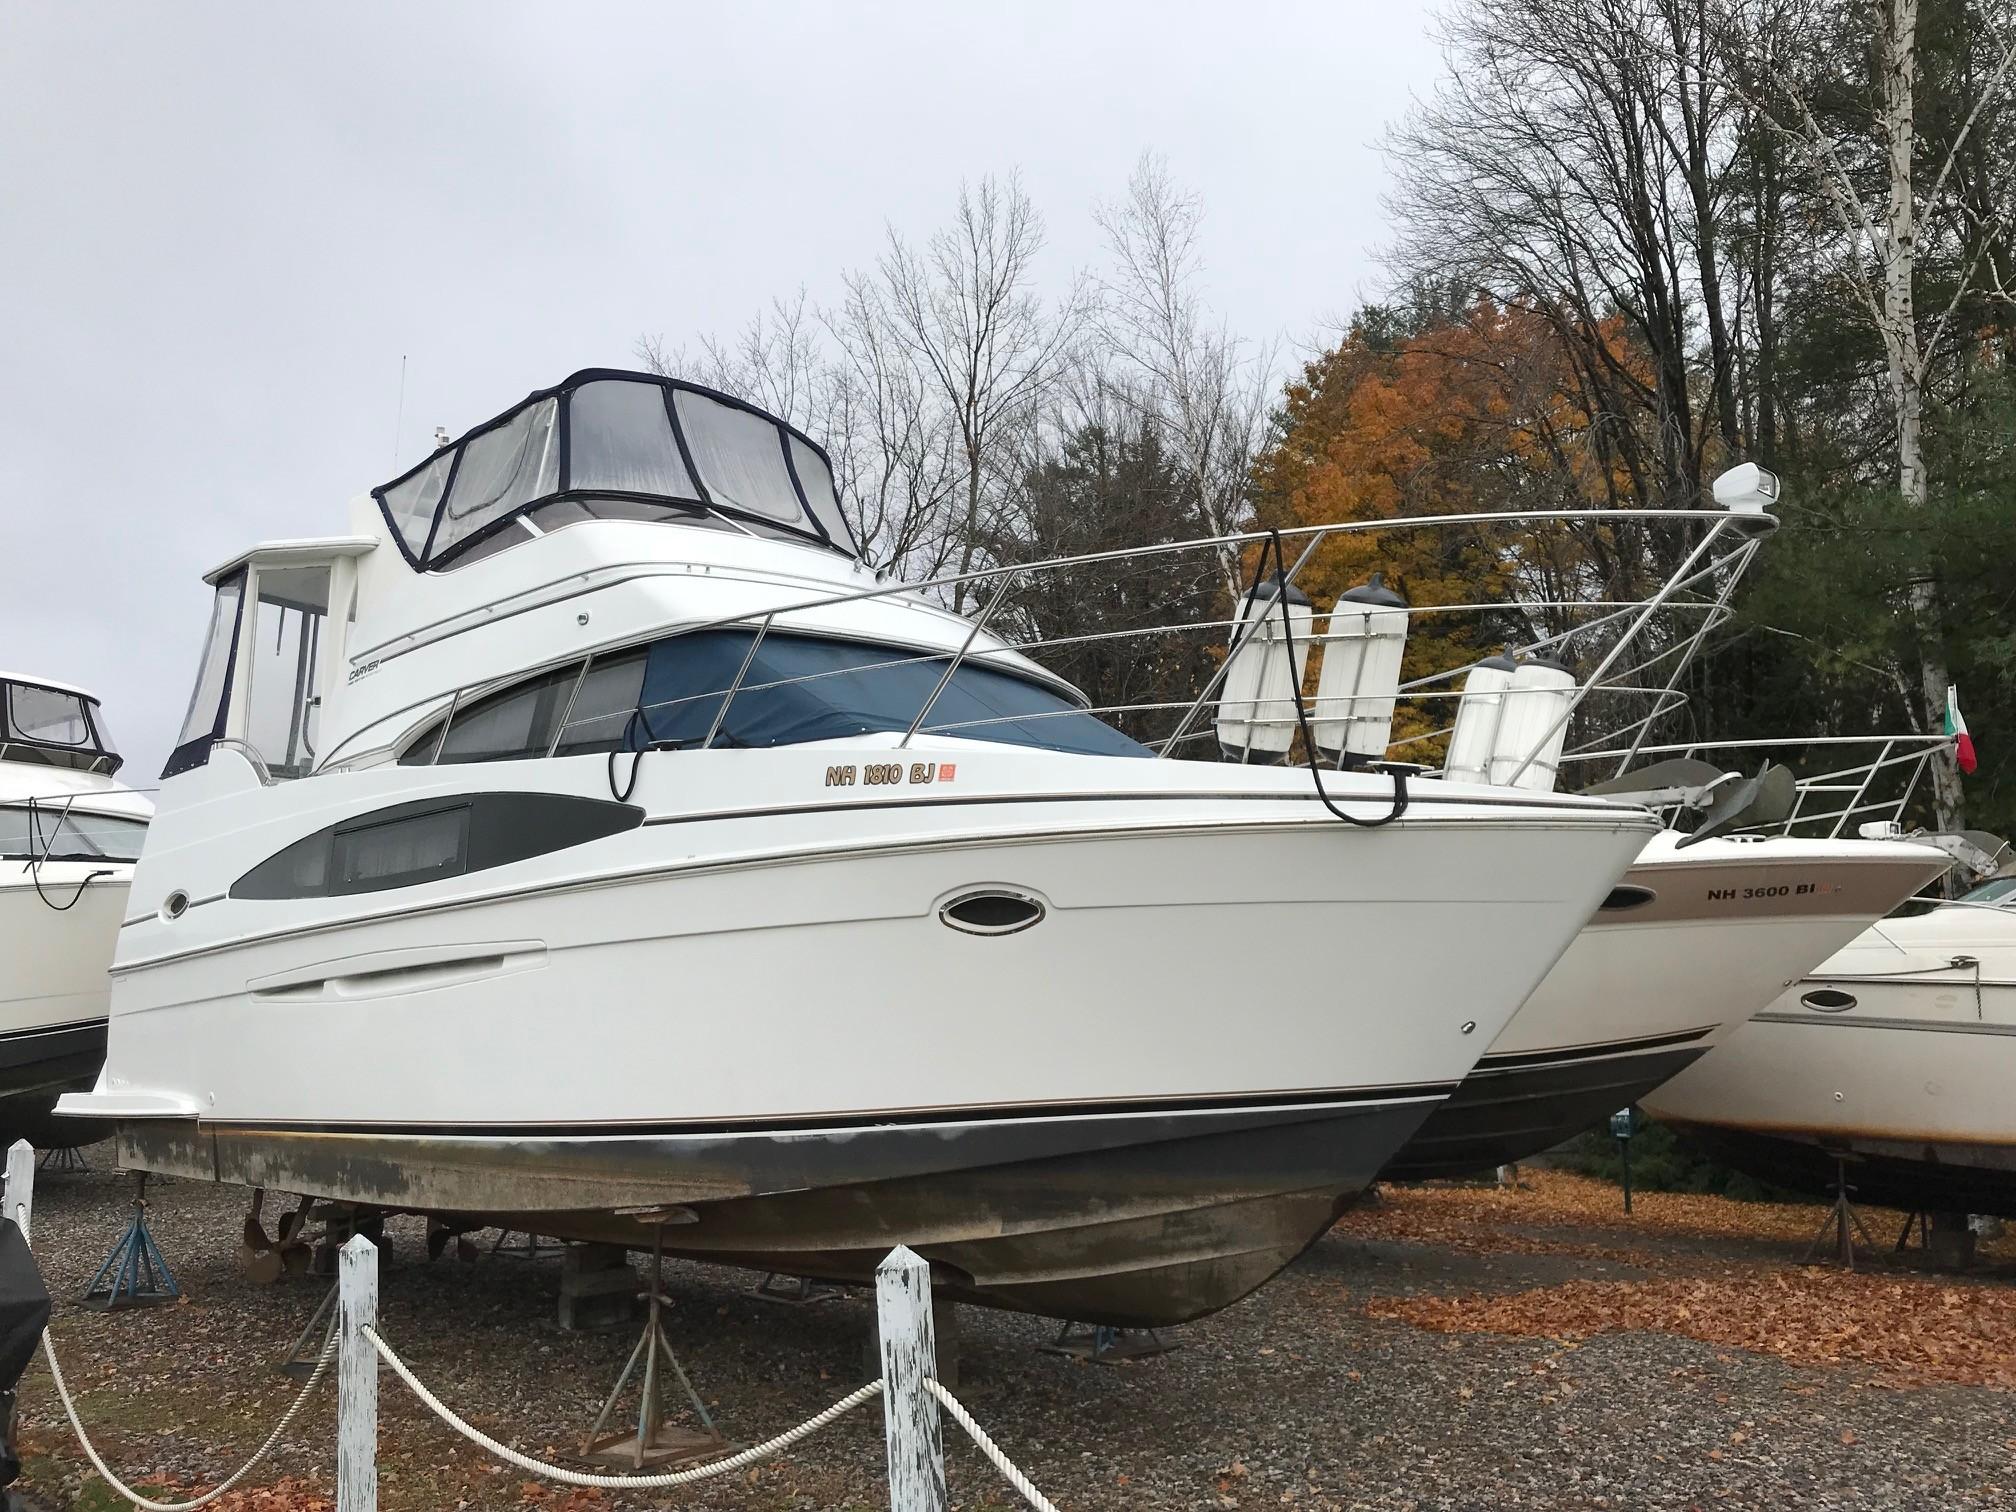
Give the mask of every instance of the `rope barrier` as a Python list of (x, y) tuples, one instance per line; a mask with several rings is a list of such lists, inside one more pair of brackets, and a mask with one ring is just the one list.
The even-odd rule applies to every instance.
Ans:
[(883, 1385), (880, 1379), (867, 1383), (807, 1421), (771, 1439), (719, 1461), (689, 1470), (648, 1475), (598, 1475), (573, 1471), (538, 1460), (502, 1444), (460, 1418), (423, 1385), (373, 1327), (362, 1330), (382, 1358), (414, 1394), (449, 1427), (498, 1458), (518, 1468), (572, 1486), (597, 1489), (660, 1489), (687, 1485), (730, 1474), (777, 1453), (821, 1429), (849, 1411), (881, 1393)]
[(125, 1485), (106, 1464), (89, 1438), (79, 1418), (56, 1355), (51, 1332), (45, 1328), (41, 1341), (56, 1390), (76, 1437), (95, 1470), (115, 1492), (143, 1512), (193, 1512), (231, 1491), (267, 1456), (302, 1409), (336, 1355), (338, 1342), (336, 1320), (332, 1317), (322, 1351), (311, 1374), (265, 1441), (237, 1471), (216, 1487), (196, 1499), (183, 1502), (160, 1502), (149, 1498)]
[(935, 1378), (927, 1377), (922, 1384), (939, 1402), (1001, 1474), (1037, 1512), (1059, 1512), (1055, 1505), (1046, 1498), (971, 1416), (960, 1401)]

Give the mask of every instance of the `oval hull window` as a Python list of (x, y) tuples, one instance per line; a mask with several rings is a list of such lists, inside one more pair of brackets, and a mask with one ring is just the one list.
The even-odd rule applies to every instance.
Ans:
[(1815, 988), (1803, 994), (1800, 1000), (1803, 1005), (1812, 1010), (1831, 1013), (1847, 1011), (1857, 1006), (1857, 999), (1849, 994), (1832, 988)]
[(1653, 901), (1656, 897), (1655, 891), (1649, 888), (1627, 884), (1620, 884), (1612, 889), (1600, 906), (1602, 912), (1616, 912), (1639, 908)]
[(940, 920), (952, 928), (975, 935), (1006, 935), (1032, 927), (1045, 917), (1046, 909), (1040, 901), (1028, 895), (1002, 889), (983, 889), (962, 894), (944, 903), (939, 909)]

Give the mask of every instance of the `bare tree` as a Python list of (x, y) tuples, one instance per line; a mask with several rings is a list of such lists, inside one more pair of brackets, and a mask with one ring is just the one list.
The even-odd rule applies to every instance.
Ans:
[[(956, 549), (957, 569), (967, 572), (980, 559), (981, 543), (990, 532), (991, 492), (1002, 476), (1004, 443), (1016, 429), (1039, 424), (1041, 404), (1074, 339), (1085, 304), (1083, 281), (1074, 283), (1057, 310), (1047, 310), (1032, 289), (1035, 261), (1044, 243), (1044, 224), (1016, 174), (1003, 180), (989, 176), (961, 190), (954, 222), (917, 249), (892, 228), (874, 275), (855, 280), (857, 295), (872, 287), (874, 313), (923, 367), (952, 418), (963, 466), (963, 494)], [(954, 595), (954, 608), (963, 608), (970, 595), (963, 584)]]
[[(1747, 91), (1772, 129), (1794, 147), (1837, 219), (1844, 238), (1838, 271), (1881, 340), (1895, 441), (1898, 491), (1906, 508), (1922, 512), (1932, 496), (1924, 440), (1929, 357), (1950, 338), (1956, 316), (1972, 297), (2016, 302), (2002, 275), (2010, 229), (2007, 210), (2015, 167), (2006, 153), (1982, 174), (1975, 136), (2007, 107), (2016, 59), (2016, 28), (2001, 14), (1997, 30), (1985, 32), (1987, 66), (1927, 181), (1918, 169), (1933, 160), (1919, 131), (1919, 0), (1879, 0), (1875, 41), (1875, 86), (1868, 106), (1865, 140), (1881, 163), (1873, 174), (1857, 155), (1856, 145), (1827, 130), (1812, 97), (1816, 90), (1793, 70), (1773, 70)], [(1949, 683), (1938, 584), (1928, 567), (1909, 584), (1907, 599), (1918, 651), (1920, 716), (1935, 728), (1943, 716)], [(1723, 12), (1725, 55), (1739, 61), (1772, 40), (1755, 7), (1734, 7)], [(1940, 826), (1957, 829), (1963, 818), (1957, 771), (1935, 762), (1935, 805)], [(1928, 259), (1938, 239), (1952, 286), (1929, 320), (1918, 299)], [(1817, 15), (1771, 9), (1770, 21), (1817, 29)], [(1970, 160), (1975, 164), (1974, 183), (1965, 185)]]
[[(1400, 229), (1395, 265), (1545, 314), (1576, 361), (1588, 410), (1606, 419), (1589, 436), (1625, 502), (1687, 505), (1697, 501), (1708, 448), (1738, 449), (1730, 295), (1721, 225), (1725, 177), (1734, 144), (1726, 85), (1684, 62), (1709, 44), (1701, 0), (1470, 0), (1447, 15), (1442, 36), (1450, 70), (1442, 88), (1387, 139), (1396, 182), (1389, 201)], [(1627, 340), (1609, 333), (1621, 321)]]
[[(1098, 280), (1097, 329), (1105, 345), (1139, 380), (1114, 385), (1113, 392), (1141, 424), (1153, 427), (1185, 473), (1204, 534), (1225, 535), (1239, 530), (1249, 516), (1252, 466), (1278, 386), (1274, 347), (1255, 349), (1208, 316), (1197, 292), (1201, 204), (1171, 181), (1164, 160), (1145, 153), (1135, 165), (1124, 199), (1094, 211), (1112, 258), (1112, 268)], [(1235, 597), (1241, 585), (1239, 554), (1228, 549), (1220, 556), (1227, 589)]]
[(731, 339), (703, 336), (695, 353), (648, 336), (637, 343), (638, 358), (652, 371), (686, 378), (760, 404), (821, 442), (832, 460), (838, 501), (868, 564), (909, 577), (929, 577), (944, 571), (951, 549), (948, 508), (956, 494), (957, 467), (952, 436), (942, 412), (931, 405), (927, 379), (895, 337), (873, 291), (850, 281), (848, 296), (838, 311), (815, 311), (803, 289), (792, 300), (777, 299)]

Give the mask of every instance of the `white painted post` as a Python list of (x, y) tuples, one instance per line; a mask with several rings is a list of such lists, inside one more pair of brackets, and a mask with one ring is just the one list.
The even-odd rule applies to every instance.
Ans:
[(339, 1351), (337, 1477), (337, 1512), (376, 1512), (378, 1354), (363, 1329), (377, 1325), (378, 1251), (362, 1234), (354, 1235), (339, 1251)]
[(15, 1220), (25, 1239), (32, 1239), (31, 1224), (36, 1153), (31, 1143), (24, 1139), (15, 1141), (8, 1151), (5, 1174), (5, 1216)]
[(948, 1503), (938, 1402), (922, 1385), (936, 1374), (936, 1354), (928, 1263), (905, 1245), (897, 1247), (878, 1266), (875, 1285), (882, 1368), (887, 1468), (891, 1512), (945, 1512)]

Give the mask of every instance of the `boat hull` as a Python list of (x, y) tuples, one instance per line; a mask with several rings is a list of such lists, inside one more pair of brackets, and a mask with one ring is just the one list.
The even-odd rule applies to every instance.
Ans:
[[(177, 848), (183, 815), (159, 820), (142, 867), (199, 899), (180, 920), (130, 925), (116, 970), (111, 1057), (98, 1096), (77, 1100), (119, 1118), (130, 1165), (645, 1247), (653, 1229), (629, 1209), (684, 1208), (667, 1248), (775, 1270), (862, 1280), (897, 1242), (919, 1249), (971, 1299), (1122, 1324), (1174, 1323), (1235, 1301), (1313, 1240), (1463, 1077), (1644, 841), (1644, 816), (1597, 805), (1429, 795), (1399, 824), (1367, 831), (1338, 825), (1295, 774), (980, 751), (964, 747), (951, 796), (824, 795), (831, 751), (719, 752), (767, 792), (821, 793), (807, 806), (708, 807), (702, 789), (716, 752), (646, 763), (642, 823), (560, 856), (391, 894), (300, 901), (230, 897), (231, 877), (323, 821), (318, 811), (270, 827), (207, 877), (192, 871), (219, 846)], [(950, 903), (980, 890), (1036, 901), (1040, 917), (1010, 933), (976, 934), (948, 922)], [(1271, 968), (1317, 941), (1350, 957), (1352, 990), (1340, 999)], [(441, 767), (344, 778), (374, 804), (407, 796), (398, 784), (497, 781), (494, 774)], [(607, 801), (601, 764), (516, 763), (514, 786), (549, 777)], [(336, 788), (320, 779), (249, 795), (265, 805), (311, 800)]]
[(173, 1174), (341, 1196), (387, 1208), (423, 1210), (471, 1227), (496, 1226), (591, 1242), (648, 1248), (660, 1224), (668, 1254), (836, 1281), (866, 1283), (893, 1245), (904, 1242), (932, 1259), (936, 1285), (963, 1300), (1126, 1327), (1178, 1324), (1220, 1309), (1261, 1285), (1325, 1230), (1434, 1105), (1436, 1093), (1278, 1106), (997, 1119), (723, 1135), (619, 1134), (596, 1138), (291, 1130), (136, 1123), (121, 1133), (122, 1164)]
[(103, 1063), (106, 1045), (110, 963), (128, 893), (131, 866), (121, 866), (112, 877), (91, 874), (101, 869), (82, 863), (51, 861), (40, 867), (41, 893), (28, 876), (10, 877), (0, 888), (0, 1144), (24, 1138), (41, 1147), (73, 1145), (104, 1137), (103, 1126), (53, 1116), (53, 1107), (61, 1094), (89, 1089)]
[(1855, 1198), (1916, 1211), (1976, 1212), (2016, 1218), (2016, 1125), (2008, 1090), (2016, 1081), (2016, 916), (2003, 909), (1948, 905), (1923, 916), (1882, 921), (1743, 1025), (1724, 1049), (1645, 1099), (1647, 1110), (1730, 1163), (1767, 1181), (1819, 1194), (1832, 1193), (1839, 1159)]
[(1947, 867), (1947, 857), (1927, 848), (1884, 842), (1785, 839), (1707, 842), (1679, 851), (1670, 835), (1656, 839), (1552, 970), (1452, 1097), (1432, 1114), (1384, 1174), (1395, 1181), (1459, 1176), (1522, 1160), (1558, 1145), (1641, 1099), (1706, 1056), (1757, 1009)]

